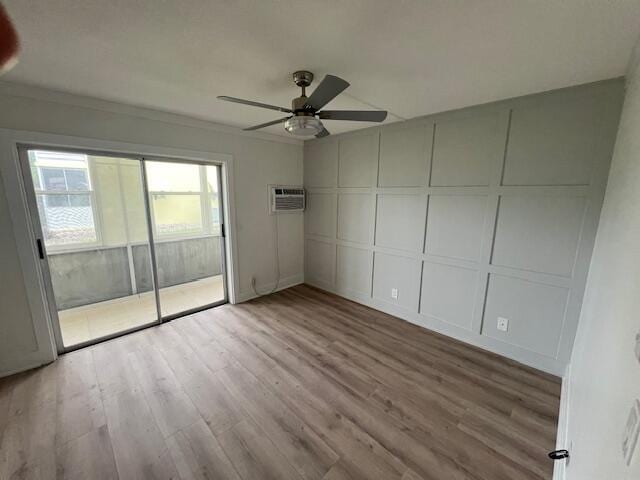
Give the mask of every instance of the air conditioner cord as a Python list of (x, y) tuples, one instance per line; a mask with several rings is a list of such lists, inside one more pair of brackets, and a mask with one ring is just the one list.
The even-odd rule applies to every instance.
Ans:
[(257, 290), (256, 285), (256, 281), (255, 276), (252, 276), (251, 281), (251, 285), (254, 292), (257, 296), (262, 296), (269, 295), (273, 293), (278, 289), (280, 280), (280, 271), (279, 248), (278, 215), (278, 213), (274, 213), (275, 233), (275, 246), (276, 268), (276, 282), (273, 288), (269, 292), (265, 292), (261, 293)]

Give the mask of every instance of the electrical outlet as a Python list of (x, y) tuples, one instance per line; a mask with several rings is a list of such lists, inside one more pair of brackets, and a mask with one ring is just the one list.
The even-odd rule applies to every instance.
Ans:
[(394, 299), (398, 299), (398, 289), (396, 288), (392, 288), (391, 291), (391, 297)]
[(507, 318), (502, 317), (498, 317), (497, 320), (497, 329), (500, 331), (504, 331), (504, 332), (508, 331), (508, 327), (509, 321)]

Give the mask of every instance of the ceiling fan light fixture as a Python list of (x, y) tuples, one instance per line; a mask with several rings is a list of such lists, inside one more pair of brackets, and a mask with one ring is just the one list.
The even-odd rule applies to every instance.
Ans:
[(315, 136), (321, 139), (331, 134), (324, 126), (321, 120), (333, 120), (371, 122), (383, 122), (387, 115), (387, 111), (333, 110), (321, 110), (350, 85), (348, 82), (333, 75), (326, 75), (308, 98), (304, 90), (312, 83), (313, 73), (306, 71), (298, 71), (293, 73), (293, 79), (297, 86), (303, 88), (300, 96), (293, 99), (291, 108), (287, 108), (235, 97), (225, 96), (217, 96), (220, 100), (292, 114), (286, 117), (249, 127), (243, 130), (248, 131), (253, 131), (284, 122), (285, 130), (295, 136), (306, 137)]
[(285, 129), (290, 133), (297, 136), (314, 136), (323, 130), (323, 126), (320, 120), (312, 116), (294, 116), (285, 121)]

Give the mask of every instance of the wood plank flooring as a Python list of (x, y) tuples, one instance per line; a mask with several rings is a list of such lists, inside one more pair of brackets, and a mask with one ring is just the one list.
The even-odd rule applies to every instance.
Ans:
[(404, 480), (528, 480), (551, 479), (552, 464), (545, 455), (554, 446), (560, 389), (559, 379), (426, 330), (380, 312), (306, 286), (299, 286), (240, 305), (226, 305), (63, 356), (49, 366), (0, 380), (0, 479), (296, 479), (319, 480), (395, 479)]

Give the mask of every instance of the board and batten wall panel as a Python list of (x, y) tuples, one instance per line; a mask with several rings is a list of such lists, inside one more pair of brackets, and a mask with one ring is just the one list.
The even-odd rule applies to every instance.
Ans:
[(373, 253), (369, 250), (364, 248), (359, 248), (342, 245), (337, 245), (337, 263), (336, 282), (339, 288), (359, 294), (367, 295), (371, 290), (373, 257)]
[(422, 250), (424, 239), (424, 230), (426, 203), (426, 196), (421, 194), (391, 194), (386, 193), (377, 195), (377, 209), (375, 242), (376, 246), (393, 248), (401, 250), (417, 252)]
[[(375, 252), (374, 257), (373, 286), (373, 298), (383, 303), (396, 306), (406, 311), (414, 313), (418, 312), (421, 265), (419, 261), (414, 258), (380, 252)], [(397, 292), (397, 298), (393, 297), (391, 293), (394, 288)]]
[(316, 285), (327, 287), (335, 284), (336, 245), (330, 242), (307, 239), (305, 243), (305, 264), (308, 268), (308, 280)]
[(378, 139), (378, 135), (367, 135), (347, 138), (338, 145), (339, 150), (338, 187), (368, 187), (373, 185), (377, 177), (377, 163)]
[(369, 243), (373, 233), (373, 221), (372, 214), (375, 210), (375, 197), (367, 193), (346, 193), (338, 195), (338, 211), (337, 238), (344, 240), (362, 243)]
[(487, 195), (468, 195), (432, 194), (429, 199), (425, 253), (432, 255), (478, 262), (480, 260), (482, 251), (482, 241), (486, 225)]
[[(563, 374), (574, 339), (624, 92), (623, 80), (616, 79), (447, 112), (305, 142), (304, 175), (310, 205), (307, 213), (305, 282), (554, 374)], [(507, 332), (497, 329), (498, 316), (510, 320)]]
[(491, 181), (493, 163), (496, 157), (502, 154), (504, 147), (504, 123), (500, 112), (491, 112), (486, 115), (470, 116), (466, 118), (438, 122), (436, 143), (434, 148), (430, 181), (430, 186), (488, 186)]
[(432, 135), (433, 127), (429, 124), (424, 125), (419, 123), (388, 127), (380, 137), (379, 163), (378, 174), (378, 187), (419, 187), (426, 185), (428, 165), (431, 152)]
[(306, 200), (305, 233), (332, 238), (336, 235), (336, 207), (337, 197), (335, 193), (308, 193)]
[(478, 271), (474, 269), (432, 262), (426, 262), (423, 268), (420, 312), (425, 315), (437, 318), (446, 318), (448, 322), (468, 330), (472, 329), (478, 289)]

